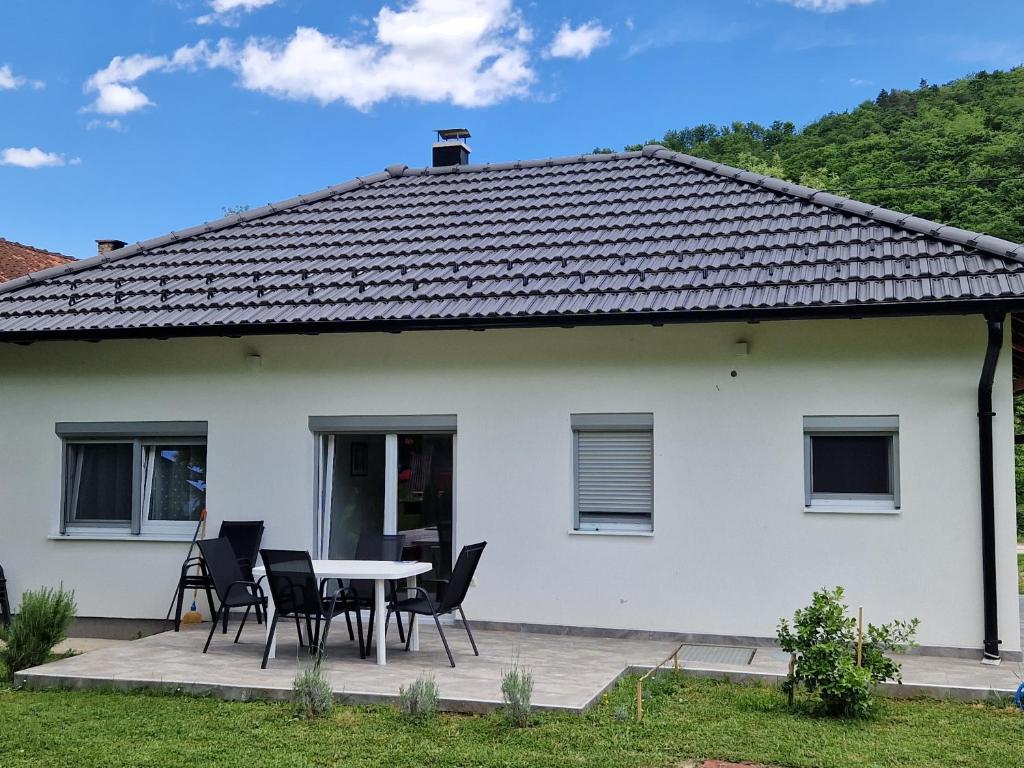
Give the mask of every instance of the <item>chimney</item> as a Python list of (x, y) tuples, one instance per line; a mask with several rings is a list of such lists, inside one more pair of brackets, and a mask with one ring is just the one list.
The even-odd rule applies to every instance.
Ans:
[(470, 132), (464, 128), (456, 128), (452, 129), (441, 129), (436, 131), (438, 139), (432, 144), (432, 167), (442, 167), (468, 164), (470, 151), (466, 141), (470, 136)]
[(98, 256), (120, 249), (126, 245), (124, 241), (113, 239), (96, 239)]

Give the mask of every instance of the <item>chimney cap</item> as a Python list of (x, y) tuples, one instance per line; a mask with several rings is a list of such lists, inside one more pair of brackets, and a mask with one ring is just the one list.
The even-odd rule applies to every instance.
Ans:
[(437, 129), (436, 131), (439, 141), (449, 141), (467, 139), (471, 137), (469, 130), (465, 128), (449, 128), (447, 129)]
[(96, 239), (98, 254), (102, 254), (117, 250), (125, 246), (127, 242), (117, 239)]

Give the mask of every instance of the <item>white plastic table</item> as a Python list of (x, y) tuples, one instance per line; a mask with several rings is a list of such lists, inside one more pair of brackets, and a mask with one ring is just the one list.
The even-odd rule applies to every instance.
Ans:
[[(387, 582), (405, 579), (409, 589), (415, 588), (417, 576), (432, 569), (432, 563), (409, 561), (401, 562), (358, 560), (312, 560), (313, 566), (318, 582), (323, 579), (358, 579), (374, 581), (374, 600), (376, 619), (374, 625), (374, 640), (376, 644), (377, 664), (386, 665), (385, 624), (386, 611), (385, 588)], [(275, 612), (275, 607), (270, 589), (265, 586), (264, 590), (268, 599), (268, 609), (265, 621), (268, 637)], [(408, 628), (410, 635), (409, 650), (419, 650), (419, 639), (418, 622), (413, 622), (413, 626)], [(258, 579), (266, 574), (266, 569), (261, 566), (253, 569), (254, 576)], [(276, 658), (276, 635), (271, 641), (269, 658)]]

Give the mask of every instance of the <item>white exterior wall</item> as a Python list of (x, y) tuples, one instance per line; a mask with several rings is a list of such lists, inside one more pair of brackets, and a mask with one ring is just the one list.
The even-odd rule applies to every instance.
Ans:
[[(979, 648), (983, 639), (976, 394), (986, 335), (980, 317), (491, 331), (41, 344), (0, 347), (0, 555), (15, 603), (22, 589), (61, 582), (76, 589), (81, 616), (163, 617), (187, 543), (55, 540), (60, 506), (61, 441), (53, 434), (56, 421), (206, 420), (209, 424), (208, 464), (211, 535), (223, 518), (267, 520), (265, 546), (311, 548), (314, 540), (314, 440), (306, 425), (309, 415), (457, 414), (456, 543), (490, 542), (466, 607), (471, 619), (772, 637), (778, 619), (804, 604), (817, 586), (842, 584), (872, 622), (917, 615), (922, 645)], [(655, 529), (652, 537), (572, 534), (571, 412), (653, 412), (655, 424)], [(901, 512), (893, 515), (809, 514), (803, 508), (803, 415), (900, 415)], [(1004, 650), (1020, 650), (1015, 568), (1011, 377), (1008, 349), (1000, 361), (996, 386), (996, 480), (1000, 630)], [(740, 338), (750, 343), (750, 356), (737, 359), (732, 345)], [(259, 351), (264, 368), (250, 371), (244, 355)]]

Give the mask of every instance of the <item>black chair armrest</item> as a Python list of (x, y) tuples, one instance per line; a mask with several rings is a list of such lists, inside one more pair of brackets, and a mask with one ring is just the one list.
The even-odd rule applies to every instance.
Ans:
[(433, 615), (437, 615), (437, 610), (432, 599), (430, 595), (426, 590), (419, 586), (415, 586), (414, 590), (422, 596), (425, 600)]
[(451, 580), (444, 578), (426, 578), (419, 581), (425, 584), (438, 584), (437, 593), (438, 598), (442, 599), (446, 588), (449, 584)]
[(252, 597), (265, 601), (266, 599), (259, 582), (243, 580), (230, 583), (225, 593), (225, 598), (227, 598), (235, 587), (242, 586), (252, 591), (250, 593)]
[(186, 559), (181, 566), (181, 572), (182, 576), (186, 575), (188, 571), (194, 568), (198, 568), (202, 570), (204, 566), (202, 557), (197, 556)]

